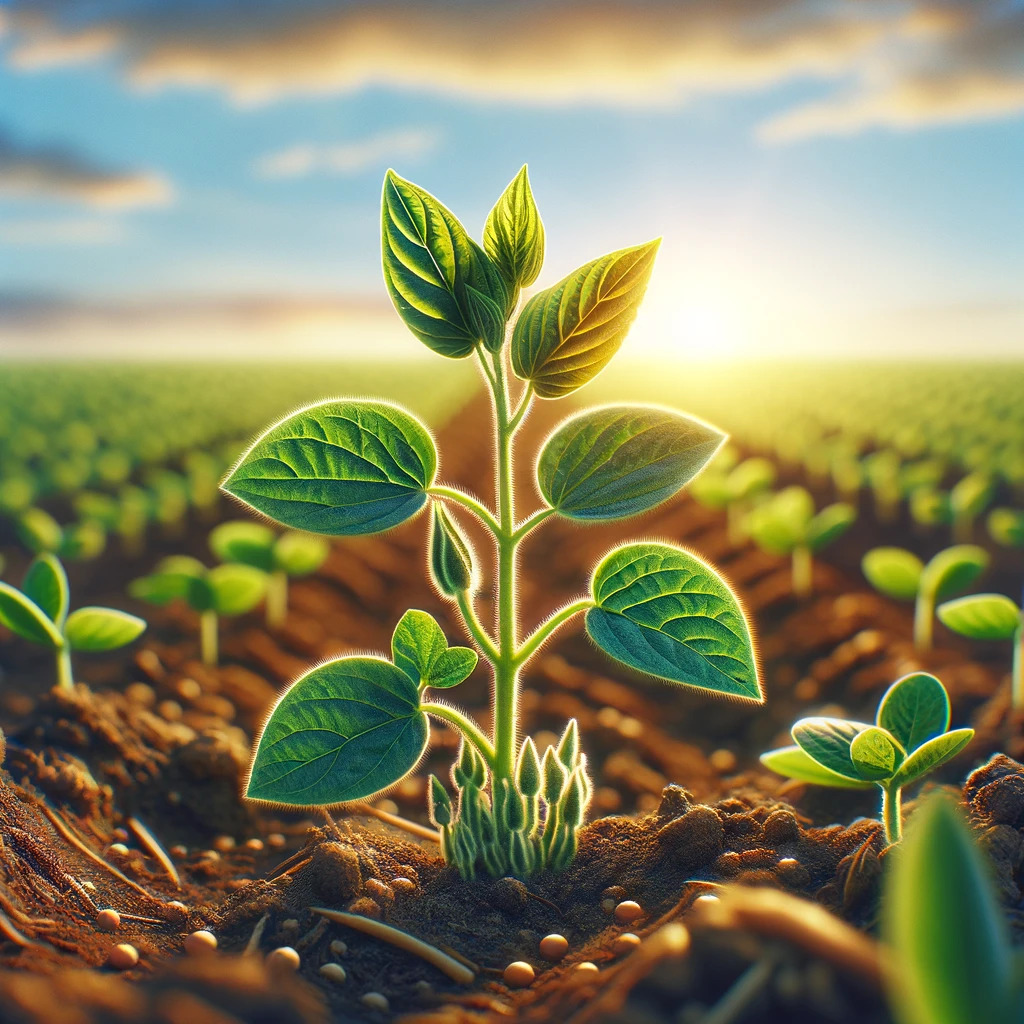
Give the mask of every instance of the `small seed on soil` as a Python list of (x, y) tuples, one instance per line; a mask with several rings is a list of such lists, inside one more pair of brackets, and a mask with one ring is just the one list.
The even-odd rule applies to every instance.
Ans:
[(198, 930), (189, 934), (184, 941), (184, 948), (186, 953), (192, 956), (204, 956), (216, 951), (218, 944), (216, 936), (208, 930)]
[(737, 759), (735, 754), (731, 751), (723, 747), (712, 752), (709, 757), (709, 761), (713, 769), (721, 774), (726, 774), (734, 771), (737, 765)]
[(344, 984), (347, 980), (347, 973), (345, 969), (342, 965), (335, 963), (326, 963), (320, 966), (319, 971), (320, 975), (333, 982), (339, 984)]
[(399, 811), (399, 808), (396, 802), (388, 798), (384, 798), (376, 802), (376, 808), (381, 811), (388, 814), (397, 815)]
[(411, 892), (416, 890), (416, 883), (408, 878), (399, 876), (393, 879), (391, 885), (392, 889), (401, 892)]
[(215, 837), (213, 844), (214, 849), (223, 853), (228, 852), (235, 848), (236, 843), (233, 837), (226, 835)]
[(509, 964), (503, 971), (503, 980), (511, 987), (526, 987), (533, 983), (535, 976), (534, 968), (529, 964), (523, 961), (517, 961)]
[(175, 908), (187, 912), (188, 909), (186, 905), (180, 901), (175, 900), (167, 902), (166, 906)]
[(333, 940), (330, 944), (330, 949), (333, 954), (337, 956), (342, 956), (348, 953), (348, 949), (347, 944), (341, 940)]
[(179, 696), (188, 701), (193, 701), (202, 695), (202, 689), (196, 680), (189, 678), (183, 678), (177, 682), (175, 689)]
[(611, 914), (615, 911), (616, 903), (614, 899), (607, 898), (601, 901), (601, 909), (606, 914)]
[(626, 889), (618, 885), (606, 887), (601, 893), (602, 899), (611, 899), (617, 902), (621, 901), (626, 895)]
[(246, 841), (245, 846), (248, 850), (258, 852), (264, 850), (264, 845), (263, 841), (257, 838), (251, 838)]
[(115, 946), (109, 951), (107, 961), (108, 965), (118, 970), (126, 970), (136, 967), (139, 961), (139, 955), (137, 949), (131, 944), (123, 943)]
[(297, 971), (301, 964), (301, 959), (297, 951), (289, 946), (283, 946), (270, 951), (267, 955), (265, 961), (268, 970), (284, 973)]
[(298, 919), (290, 918), (283, 921), (281, 927), (283, 931), (298, 932), (300, 925)]
[(170, 700), (163, 700), (157, 707), (157, 712), (165, 721), (174, 722), (180, 721), (183, 716), (183, 710), (181, 706), (178, 702)]
[(361, 998), (361, 1002), (369, 1009), (384, 1013), (388, 1012), (390, 1004), (386, 996), (378, 992), (370, 992), (365, 994)]
[(168, 852), (173, 858), (181, 859), (188, 856), (188, 849), (183, 845), (177, 844), (170, 847)]
[(128, 840), (129, 834), (126, 829), (119, 827), (112, 830), (112, 837), (117, 841), (123, 842)]
[(429, 996), (434, 992), (434, 988), (432, 984), (424, 979), (419, 979), (414, 985), (414, 989), (418, 995), (422, 997)]
[(542, 939), (539, 945), (539, 952), (546, 959), (553, 962), (561, 960), (567, 953), (569, 946), (567, 939), (563, 936), (559, 934), (549, 934)]
[(92, 892), (96, 891), (96, 887), (94, 883), (88, 880), (86, 880), (81, 882), (82, 888)]
[(114, 854), (120, 856), (127, 856), (129, 852), (128, 847), (122, 843), (117, 842), (112, 844), (108, 849), (108, 853)]
[(266, 843), (271, 849), (279, 849), (284, 847), (287, 841), (285, 836), (280, 833), (273, 833), (267, 836)]
[(637, 920), (643, 916), (643, 910), (637, 902), (630, 900), (620, 902), (615, 908), (614, 914), (617, 921), (621, 923), (630, 923)]
[(375, 878), (368, 878), (365, 884), (365, 889), (378, 903), (383, 902), (387, 902), (393, 899), (393, 894), (390, 888), (386, 884)]
[(209, 849), (201, 852), (200, 859), (204, 861), (218, 861), (221, 859), (218, 851), (214, 849)]
[(706, 906), (715, 904), (719, 902), (719, 897), (716, 895), (708, 893), (697, 897), (694, 901), (694, 906), (702, 905)]
[(104, 931), (111, 932), (118, 930), (121, 924), (121, 915), (114, 909), (107, 908), (99, 911), (96, 917), (96, 923), (97, 927)]
[(626, 955), (631, 952), (641, 944), (641, 939), (634, 933), (627, 932), (621, 934), (615, 938), (612, 948), (614, 953), (621, 956)]
[(583, 973), (596, 973), (600, 970), (594, 962), (587, 961), (586, 961), (575, 964), (574, 970)]

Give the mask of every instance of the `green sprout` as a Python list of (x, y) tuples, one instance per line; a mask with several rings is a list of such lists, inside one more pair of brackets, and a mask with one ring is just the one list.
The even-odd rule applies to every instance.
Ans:
[(199, 617), (201, 658), (204, 664), (215, 667), (219, 659), (219, 621), (221, 617), (241, 615), (253, 609), (266, 595), (268, 578), (266, 573), (249, 565), (228, 564), (209, 569), (201, 562), (189, 556), (170, 556), (160, 561), (153, 573), (132, 582), (128, 589), (131, 596), (160, 606), (181, 598)]
[(849, 529), (856, 519), (856, 509), (847, 503), (834, 503), (816, 512), (812, 495), (800, 486), (790, 486), (777, 493), (753, 510), (749, 519), (750, 534), (759, 547), (772, 554), (790, 556), (792, 585), (795, 596), (802, 599), (811, 595), (813, 584), (813, 556), (836, 540)]
[(838, 788), (866, 788), (876, 784), (882, 791), (881, 818), (889, 845), (900, 841), (902, 828), (902, 790), (954, 757), (973, 739), (973, 729), (950, 730), (950, 702), (944, 686), (935, 676), (920, 671), (900, 678), (889, 688), (881, 700), (874, 725), (828, 717), (802, 718), (790, 730), (795, 745), (762, 754), (761, 763), (779, 774), (804, 782)]
[(692, 492), (695, 499), (706, 507), (726, 510), (728, 536), (733, 546), (738, 546), (748, 537), (747, 520), (759, 497), (771, 488), (776, 478), (776, 469), (773, 463), (765, 458), (756, 456), (745, 459), (737, 465), (722, 466), (720, 459), (694, 482)]
[(29, 567), (19, 589), (0, 581), (0, 623), (19, 636), (53, 651), (56, 659), (57, 683), (60, 688), (70, 690), (74, 684), (71, 656), (72, 651), (103, 652), (120, 648), (136, 639), (147, 626), (143, 619), (115, 609), (90, 606), (77, 609), (69, 614), (69, 588), (66, 573), (60, 561), (51, 552), (36, 556)]
[(979, 471), (974, 471), (961, 478), (949, 491), (949, 505), (953, 528), (953, 539), (960, 544), (971, 540), (976, 519), (989, 505), (995, 492), (995, 482), (989, 474)]
[(20, 541), (33, 554), (52, 553), (63, 559), (77, 561), (94, 559), (102, 553), (106, 545), (106, 531), (98, 520), (86, 518), (62, 527), (51, 514), (39, 507), (30, 507), (22, 512), (17, 521), (16, 531)]
[(913, 552), (897, 547), (880, 547), (868, 551), (862, 559), (862, 571), (871, 585), (882, 594), (897, 600), (915, 602), (913, 637), (917, 651), (925, 652), (931, 649), (936, 602), (952, 597), (970, 586), (988, 568), (989, 556), (984, 549), (971, 545), (955, 545), (938, 553), (926, 564)]
[[(330, 806), (370, 797), (393, 786), (415, 768), (427, 747), (429, 715), (459, 732), (462, 745), (452, 773), (455, 795), (435, 776), (429, 780), (429, 812), (440, 833), (443, 856), (466, 877), (562, 869), (572, 861), (592, 790), (575, 720), (568, 723), (559, 742), (543, 751), (519, 733), (520, 685), (529, 662), (561, 626), (583, 614), (588, 635), (606, 654), (632, 669), (668, 681), (759, 703), (763, 700), (749, 629), (741, 604), (721, 577), (701, 559), (671, 544), (637, 541), (613, 549), (593, 571), (590, 593), (566, 604), (524, 636), (517, 579), (520, 545), (553, 516), (580, 523), (621, 519), (647, 511), (677, 494), (704, 467), (725, 440), (721, 432), (698, 420), (662, 407), (615, 405), (583, 410), (559, 425), (546, 439), (536, 460), (536, 483), (544, 504), (521, 519), (514, 505), (514, 438), (534, 398), (561, 399), (588, 383), (616, 354), (638, 310), (659, 244), (652, 242), (604, 255), (529, 298), (516, 318), (519, 290), (535, 281), (543, 260), (543, 229), (523, 167), (486, 220), (483, 248), (472, 240), (456, 217), (427, 192), (389, 171), (384, 182), (382, 219), (383, 275), (396, 310), (414, 335), (440, 356), (477, 359), (492, 400), (496, 461), (496, 506), (439, 481), (436, 446), (427, 428), (402, 408), (382, 400), (340, 399), (308, 406), (271, 427), (248, 449), (223, 485), (226, 492), (286, 527), (332, 536), (380, 533), (430, 507), (429, 574), (439, 596), (453, 605), (476, 649), (450, 645), (433, 615), (414, 609), (404, 614), (393, 635), (391, 659), (361, 654), (326, 662), (298, 679), (276, 705), (258, 742), (247, 788), (248, 798), (288, 806)], [(469, 676), (481, 656), (492, 670), (491, 733), (449, 703), (426, 699), (428, 689), (450, 690)], [(458, 518), (471, 517), (493, 539), (496, 601), (493, 628), (482, 623), (475, 608), (482, 563)]]
[(987, 523), (989, 533), (993, 540), (1003, 546), (1024, 548), (1024, 511), (1005, 507), (1000, 507), (992, 510), (988, 516)]
[(324, 562), (329, 552), (329, 545), (323, 537), (296, 531), (287, 531), (279, 535), (265, 525), (248, 521), (233, 521), (220, 524), (210, 534), (209, 543), (214, 554), (224, 562), (242, 564), (252, 566), (268, 574), (265, 608), (267, 627), (276, 628), (283, 624), (287, 615), (289, 577), (303, 577), (315, 572)]

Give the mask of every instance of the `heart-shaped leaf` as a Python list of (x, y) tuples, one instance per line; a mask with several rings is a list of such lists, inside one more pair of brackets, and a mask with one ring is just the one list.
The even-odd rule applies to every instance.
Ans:
[(403, 615), (396, 627), (392, 639), (392, 654), (395, 665), (418, 684), (429, 674), (430, 667), (441, 653), (448, 649), (447, 639), (435, 619), (429, 613), (412, 608)]
[(907, 550), (895, 547), (880, 547), (868, 551), (862, 559), (862, 570), (869, 583), (881, 593), (897, 600), (913, 600), (917, 595), (923, 571), (923, 564), (917, 556)]
[(537, 394), (545, 398), (561, 398), (573, 392), (594, 378), (618, 350), (635, 317), (646, 288), (660, 239), (642, 245), (610, 253), (585, 265), (554, 286), (536, 294), (525, 305), (516, 323), (511, 344), (512, 363), (516, 374), (522, 379), (531, 381)]
[(928, 740), (909, 755), (900, 767), (893, 780), (896, 785), (905, 786), (916, 780), (955, 757), (970, 742), (974, 735), (974, 729), (965, 728), (951, 731)]
[(798, 746), (815, 761), (831, 771), (850, 779), (859, 780), (861, 776), (852, 760), (850, 751), (853, 741), (860, 732), (872, 727), (863, 723), (824, 717), (812, 717), (799, 720), (792, 728), (791, 733)]
[(223, 489), (262, 513), (292, 528), (330, 535), (350, 535), (382, 532), (413, 516), (426, 502), (426, 489), (433, 483), (437, 462), (434, 444), (426, 428), (407, 412), (389, 403), (363, 400), (337, 400), (310, 406), (278, 422), (252, 445), (223, 485)]
[(0, 581), (0, 624), (5, 626), (20, 637), (57, 650), (63, 646), (63, 639), (56, 626), (36, 603), (11, 586)]
[(420, 710), (418, 688), (410, 677), (389, 662), (371, 657), (346, 657), (315, 668), (295, 682), (276, 705), (260, 737), (246, 792), (248, 798), (296, 806), (320, 806), (367, 798), (396, 783), (413, 769), (425, 750), (429, 728), (425, 714)]
[(850, 745), (850, 758), (859, 776), (863, 779), (876, 782), (888, 779), (892, 776), (903, 759), (903, 753), (898, 748), (892, 736), (884, 729), (872, 726), (856, 734)]
[(221, 561), (245, 564), (269, 572), (274, 568), (273, 552), (276, 536), (273, 530), (260, 523), (244, 521), (232, 521), (219, 524), (209, 534), (209, 543), (211, 550)]
[(921, 579), (921, 589), (940, 600), (953, 596), (970, 586), (987, 568), (989, 560), (988, 554), (984, 549), (974, 545), (955, 545), (938, 553), (928, 562), (923, 571)]
[(467, 289), (472, 288), (494, 302), (507, 316), (509, 296), (499, 272), (484, 251), (472, 240), (457, 218), (432, 195), (389, 170), (385, 177), (382, 200), (382, 258), (385, 283), (397, 311), (414, 335), (432, 350), (447, 357), (460, 358), (470, 355), (481, 340), (495, 351), (503, 338), (482, 337), (471, 313)]
[(891, 685), (880, 702), (876, 718), (877, 724), (891, 733), (908, 753), (912, 753), (923, 743), (947, 730), (950, 722), (950, 704), (946, 689), (935, 676), (921, 671), (904, 676)]
[(635, 669), (666, 680), (759, 702), (763, 700), (748, 623), (739, 601), (722, 578), (703, 560), (681, 549), (662, 543), (630, 543), (613, 551), (596, 567), (591, 584), (596, 606), (586, 613), (586, 629), (597, 645), (611, 657)]
[(226, 564), (210, 569), (206, 576), (205, 581), (212, 595), (210, 607), (220, 615), (237, 615), (245, 613), (255, 607), (264, 596), (267, 585), (267, 574), (251, 566), (239, 564)]
[(488, 216), (483, 237), (485, 250), (502, 275), (510, 292), (514, 292), (533, 283), (539, 274), (543, 263), (545, 239), (543, 226), (531, 190), (525, 164), (503, 193)]
[(330, 551), (330, 545), (323, 537), (296, 531), (286, 531), (276, 541), (273, 548), (273, 566), (293, 577), (306, 576), (316, 571), (325, 561)]
[(568, 518), (590, 520), (622, 518), (651, 509), (673, 495), (701, 471), (725, 440), (725, 435), (701, 421), (667, 409), (650, 406), (609, 406), (580, 413), (561, 424), (545, 443), (538, 460), (537, 475), (541, 493), (549, 505)]
[(467, 679), (478, 663), (478, 653), (474, 650), (460, 645), (443, 651), (433, 662), (425, 679), (425, 685), (432, 688), (448, 688), (458, 685)]
[(67, 614), (69, 602), (69, 590), (67, 577), (64, 569), (59, 560), (51, 553), (45, 553), (36, 557), (30, 565), (22, 584), (22, 593), (36, 604), (54, 623), (60, 629), (63, 625)]
[(807, 542), (813, 552), (818, 552), (830, 545), (851, 527), (857, 518), (856, 508), (846, 503), (835, 503), (824, 508), (813, 517), (807, 529)]
[(100, 652), (112, 650), (122, 647), (136, 639), (147, 628), (145, 620), (118, 610), (99, 607), (82, 607), (71, 613), (67, 620), (65, 634), (68, 643), (75, 651)]
[(1022, 626), (1021, 608), (1003, 594), (986, 593), (966, 596), (940, 605), (937, 610), (938, 617), (947, 627), (960, 634), (974, 639), (989, 640), (1000, 640), (1012, 638)]
[(800, 746), (794, 745), (761, 754), (760, 761), (769, 769), (781, 775), (798, 781), (836, 788), (863, 789), (872, 787), (874, 783), (849, 778), (829, 770), (813, 759)]

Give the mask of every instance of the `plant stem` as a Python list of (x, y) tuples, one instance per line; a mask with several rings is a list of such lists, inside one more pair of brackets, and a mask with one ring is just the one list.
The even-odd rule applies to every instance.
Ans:
[(593, 599), (588, 597), (580, 599), (555, 612), (536, 629), (524, 643), (517, 653), (516, 660), (517, 666), (522, 667), (560, 626), (577, 614), (595, 606)]
[(510, 431), (513, 435), (523, 421), (530, 408), (534, 394), (533, 385), (531, 381), (525, 389), (520, 400), (519, 405), (509, 424)]
[(796, 545), (792, 552), (791, 562), (792, 588), (795, 596), (800, 599), (808, 598), (812, 592), (813, 570), (813, 562), (811, 550), (807, 545)]
[(518, 544), (543, 521), (555, 514), (555, 510), (551, 508), (543, 508), (533, 513), (529, 516), (515, 529), (512, 539)]
[(902, 835), (902, 788), (897, 786), (882, 786), (882, 816), (886, 840), (889, 845), (899, 842)]
[(430, 488), (427, 493), (434, 496), (444, 498), (458, 504), (471, 511), (497, 536), (500, 530), (500, 526), (492, 513), (478, 500), (456, 489), (444, 486), (436, 486)]
[(57, 684), (58, 688), (64, 690), (72, 690), (74, 687), (74, 682), (70, 649), (66, 644), (56, 652)]
[(930, 651), (932, 644), (934, 608), (934, 594), (927, 590), (921, 590), (918, 594), (915, 605), (914, 628), (914, 640), (915, 648), (920, 652)]
[(480, 728), (467, 716), (457, 710), (447, 705), (430, 702), (424, 702), (420, 706), (421, 710), (442, 720), (456, 729), (475, 747), (490, 768), (494, 770), (495, 760), (495, 751), (493, 746)]
[(1018, 711), (1024, 709), (1024, 624), (1017, 628), (1012, 641), (1013, 646), (1011, 682), (1012, 682), (1012, 707)]
[(207, 610), (200, 613), (200, 638), (201, 658), (204, 664), (210, 666), (216, 666), (218, 662), (218, 618), (216, 612), (212, 610)]
[(499, 658), (499, 652), (492, 639), (487, 633), (478, 618), (470, 596), (467, 592), (462, 592), (457, 597), (457, 602), (466, 626), (472, 637), (487, 658), (493, 663)]
[(271, 628), (277, 628), (284, 623), (287, 615), (288, 601), (288, 577), (286, 571), (278, 569), (270, 574), (265, 600), (265, 617), (266, 625)]

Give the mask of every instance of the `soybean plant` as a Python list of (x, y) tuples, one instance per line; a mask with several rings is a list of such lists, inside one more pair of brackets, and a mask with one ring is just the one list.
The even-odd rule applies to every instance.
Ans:
[(931, 649), (936, 601), (949, 598), (969, 587), (987, 567), (990, 558), (984, 549), (971, 545), (955, 545), (938, 553), (926, 564), (914, 553), (898, 547), (880, 547), (868, 551), (862, 559), (862, 571), (867, 579), (878, 592), (895, 599), (915, 602), (914, 628), (914, 642), (917, 649), (923, 652)]
[(774, 464), (766, 458), (756, 456), (745, 459), (737, 465), (721, 465), (722, 459), (716, 459), (714, 464), (698, 478), (692, 492), (696, 500), (707, 507), (726, 510), (728, 535), (731, 543), (737, 546), (743, 543), (748, 535), (747, 524), (749, 515), (759, 498), (772, 487), (776, 478), (776, 470)]
[(80, 608), (69, 614), (69, 586), (64, 568), (54, 554), (45, 553), (36, 557), (30, 565), (19, 589), (0, 581), (0, 623), (19, 636), (52, 650), (56, 659), (58, 687), (69, 690), (74, 686), (71, 651), (103, 652), (119, 648), (135, 640), (147, 626), (143, 619), (115, 609), (91, 606)]
[[(382, 239), (384, 280), (398, 314), (416, 337), (439, 356), (477, 361), (491, 399), (496, 459), (496, 505), (438, 480), (438, 454), (428, 429), (404, 409), (384, 401), (346, 397), (309, 406), (275, 424), (250, 447), (222, 486), (228, 493), (286, 527), (335, 536), (379, 533), (430, 507), (429, 575), (441, 598), (452, 604), (476, 649), (451, 645), (432, 615), (414, 608), (397, 623), (389, 659), (367, 653), (326, 662), (295, 681), (272, 712), (258, 742), (246, 793), (251, 799), (296, 806), (327, 806), (370, 797), (394, 785), (416, 767), (427, 745), (429, 715), (459, 732), (462, 744), (452, 775), (455, 797), (438, 777), (429, 779), (429, 809), (447, 859), (467, 878), (479, 871), (522, 876), (571, 863), (591, 795), (591, 784), (575, 721), (543, 753), (519, 732), (520, 684), (530, 660), (562, 625), (581, 615), (596, 646), (628, 667), (661, 679), (755, 702), (763, 701), (747, 620), (725, 580), (700, 558), (671, 544), (638, 540), (613, 549), (592, 572), (590, 593), (568, 602), (524, 636), (517, 579), (520, 545), (553, 517), (580, 523), (626, 518), (651, 509), (678, 493), (705, 465), (725, 439), (716, 428), (675, 411), (653, 406), (612, 405), (578, 412), (548, 435), (535, 464), (541, 507), (522, 517), (514, 506), (515, 437), (535, 399), (558, 400), (574, 393), (598, 374), (620, 347), (643, 296), (659, 242), (650, 242), (601, 256), (529, 298), (517, 316), (520, 290), (536, 281), (544, 258), (543, 228), (524, 167), (491, 210), (480, 247), (451, 212), (429, 193), (389, 171), (383, 188)], [(490, 733), (449, 703), (428, 699), (427, 690), (450, 689), (468, 677), (482, 655), (492, 674), (493, 717)], [(495, 622), (486, 626), (476, 608), (482, 561), (459, 521), (472, 517), (494, 541)]]
[(881, 816), (888, 844), (899, 842), (902, 832), (902, 789), (945, 763), (961, 751), (974, 736), (972, 728), (950, 730), (950, 702), (944, 686), (935, 676), (922, 672), (906, 675), (892, 684), (880, 702), (874, 725), (828, 717), (808, 717), (795, 723), (791, 731), (795, 745), (761, 754), (761, 762), (776, 773), (805, 782), (837, 788), (867, 788), (876, 784), (882, 791)]

